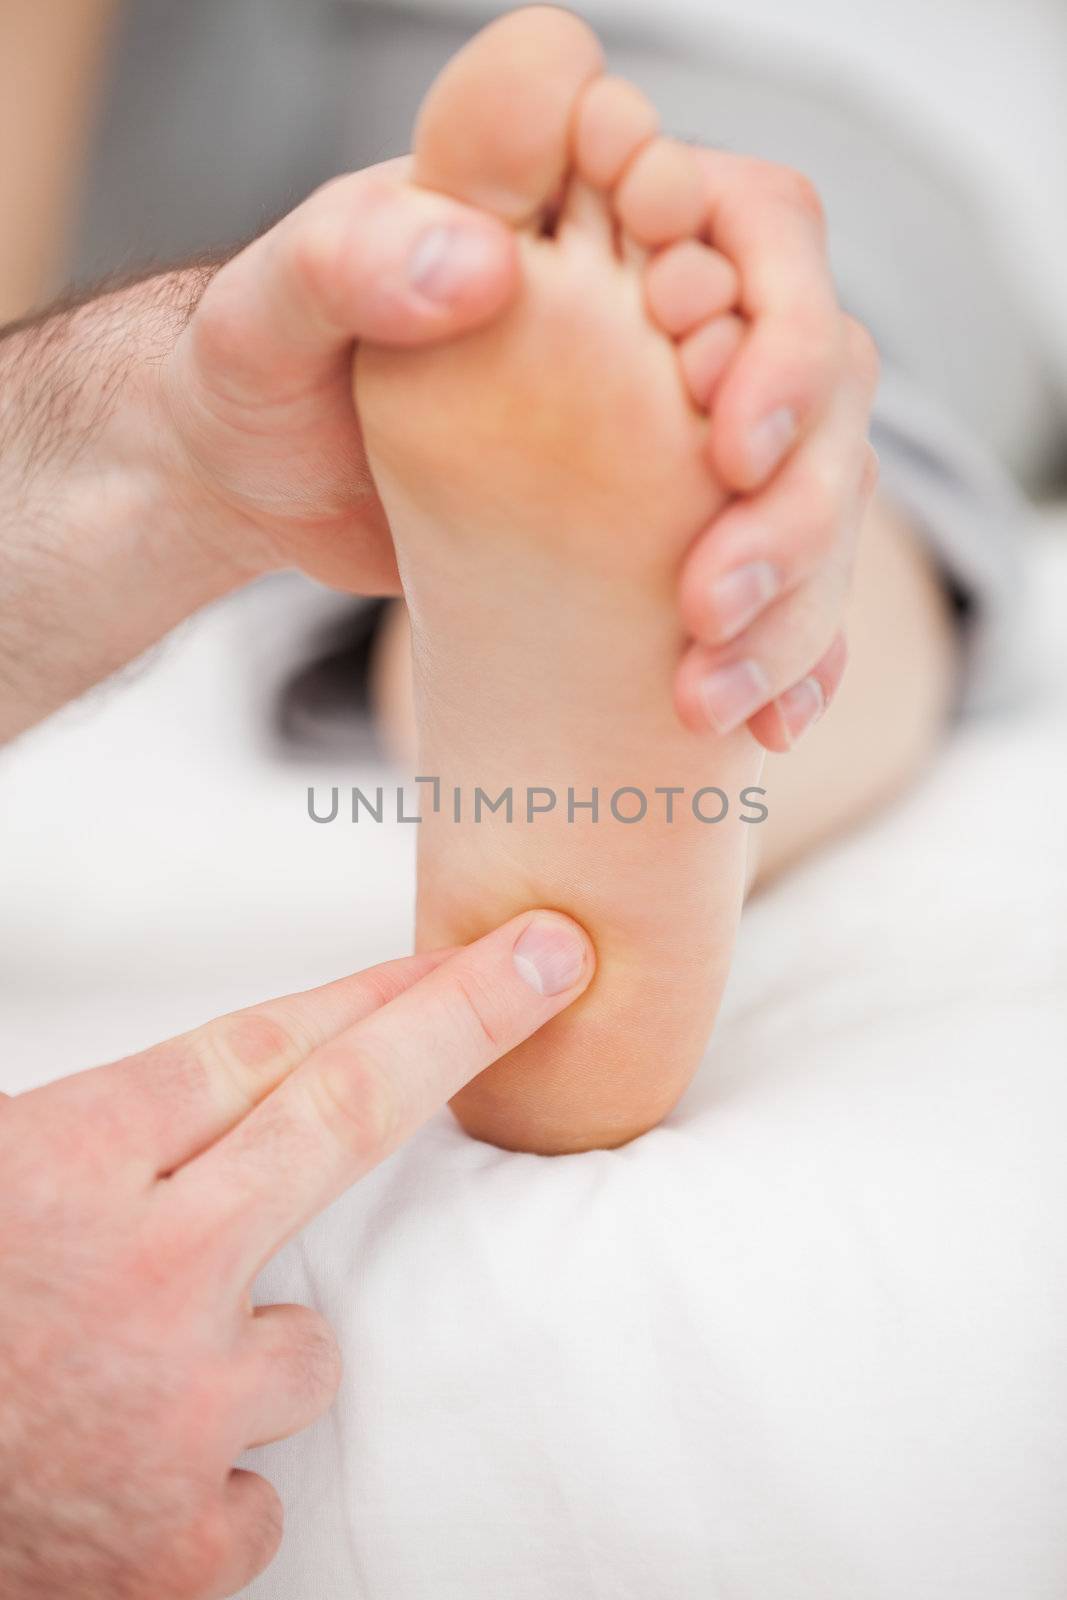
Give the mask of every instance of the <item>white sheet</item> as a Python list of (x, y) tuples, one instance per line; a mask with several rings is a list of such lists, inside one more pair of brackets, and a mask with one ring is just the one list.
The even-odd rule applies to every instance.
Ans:
[[(1049, 541), (1035, 565), (1031, 699), (1015, 717), (961, 730), (928, 782), (895, 811), (749, 909), (712, 1059), (670, 1122), (626, 1150), (549, 1161), (500, 1153), (465, 1139), (444, 1115), (272, 1264), (260, 1294), (318, 1305), (339, 1330), (348, 1360), (344, 1391), (330, 1416), (301, 1439), (257, 1453), (255, 1464), (281, 1486), (288, 1508), (288, 1542), (273, 1569), (247, 1593), (262, 1600), (872, 1600), (1061, 1600), (1067, 1589), (1067, 1189), (1063, 1151), (1067, 1101), (1064, 790), (1067, 707), (1067, 545)], [(225, 1008), (320, 980), (405, 948), (411, 889), (411, 828), (316, 827), (304, 813), (305, 784), (354, 781), (344, 764), (285, 765), (258, 733), (293, 598), (274, 583), (202, 617), (135, 674), (17, 744), (0, 764), (1, 1084), (9, 1090), (146, 1043)]]

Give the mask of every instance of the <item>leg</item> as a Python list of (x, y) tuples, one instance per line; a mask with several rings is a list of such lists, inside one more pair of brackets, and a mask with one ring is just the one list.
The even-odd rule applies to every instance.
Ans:
[(922, 544), (898, 511), (877, 498), (866, 519), (846, 622), (850, 667), (829, 711), (791, 754), (768, 757), (763, 778), (770, 815), (758, 832), (753, 864), (757, 888), (820, 845), (838, 836), (895, 797), (919, 774), (942, 736), (954, 693), (956, 668), (954, 630), (944, 586)]

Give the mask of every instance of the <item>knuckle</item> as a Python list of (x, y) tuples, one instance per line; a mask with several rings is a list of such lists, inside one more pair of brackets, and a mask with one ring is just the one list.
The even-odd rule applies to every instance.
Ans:
[(464, 1035), (472, 1032), (497, 1055), (507, 1044), (507, 1029), (505, 1020), (501, 1018), (499, 997), (494, 995), (492, 987), (486, 980), (471, 972), (457, 972), (455, 980), (455, 1001)]
[(284, 280), (301, 305), (328, 322), (343, 323), (346, 311), (341, 299), (350, 277), (352, 226), (357, 214), (368, 223), (396, 197), (396, 185), (380, 176), (345, 174), (322, 185), (308, 200), (279, 225), (277, 238)]
[(878, 455), (874, 447), (868, 442), (865, 447), (863, 467), (861, 481), (861, 494), (864, 500), (869, 500), (876, 491), (880, 476), (880, 463)]
[(812, 583), (799, 590), (795, 597), (791, 622), (792, 643), (803, 671), (815, 657), (815, 653), (822, 645), (826, 631), (827, 596), (824, 585)]
[(309, 211), (294, 224), (285, 249), (287, 276), (302, 304), (325, 308), (330, 305), (335, 295), (340, 255), (339, 229), (333, 211)]
[[(318, 210), (325, 206), (331, 207), (340, 200), (351, 185), (353, 175), (349, 173), (341, 173), (328, 178), (311, 190), (300, 209), (303, 212)], [(377, 179), (369, 176), (366, 180), (366, 185), (377, 183)]]
[(407, 986), (402, 972), (398, 971), (397, 963), (388, 962), (380, 966), (369, 969), (361, 974), (359, 980), (361, 993), (365, 996), (370, 1011), (374, 1012), (397, 997)]
[[(220, 1572), (225, 1571), (231, 1563), (233, 1537), (216, 1498), (205, 1504), (200, 1495), (194, 1494), (194, 1507), (185, 1518), (175, 1522), (160, 1537), (150, 1540), (142, 1555), (142, 1574), (145, 1581), (144, 1593), (158, 1594), (159, 1600), (184, 1600), (187, 1596), (216, 1592)], [(141, 1593), (140, 1586), (120, 1592)]]
[(257, 1574), (269, 1565), (281, 1543), (284, 1531), (284, 1512), (280, 1496), (270, 1483), (257, 1476), (254, 1480), (255, 1486), (245, 1513), (243, 1539), (247, 1563), (252, 1575)]
[(798, 396), (807, 396), (810, 404), (829, 396), (840, 378), (842, 359), (840, 329), (836, 316), (810, 314), (794, 316), (789, 332), (789, 342), (781, 359), (782, 370), (780, 382)]
[(812, 669), (813, 673), (818, 675), (823, 688), (828, 697), (836, 692), (847, 656), (847, 646), (844, 631), (839, 627), (835, 632), (828, 646)]
[(400, 1121), (400, 1105), (387, 1064), (361, 1047), (333, 1060), (321, 1072), (313, 1074), (310, 1081), (319, 1116), (332, 1136), (349, 1154), (361, 1161), (372, 1162), (390, 1148)]
[(336, 1337), (326, 1320), (310, 1311), (294, 1336), (288, 1352), (288, 1366), (290, 1378), (298, 1393), (312, 1397), (332, 1396), (339, 1386), (342, 1370), (342, 1357)]
[(240, 1494), (237, 1504), (217, 1501), (202, 1516), (190, 1535), (184, 1539), (181, 1554), (183, 1587), (175, 1592), (184, 1595), (217, 1593), (220, 1574), (239, 1575), (242, 1585), (260, 1573), (272, 1560), (281, 1542), (284, 1530), (284, 1514), (280, 1497), (269, 1482), (257, 1474), (243, 1472), (240, 1476)]
[(826, 220), (825, 209), (820, 193), (811, 179), (796, 169), (782, 166), (771, 168), (770, 182), (777, 199), (803, 215), (821, 230), (825, 228)]
[(843, 506), (842, 487), (837, 475), (825, 468), (811, 467), (801, 490), (798, 522), (806, 531), (807, 542), (818, 548), (824, 548), (834, 540), (841, 519)]
[(787, 687), (810, 673), (825, 655), (838, 625), (839, 603), (824, 586), (812, 586), (806, 591), (799, 592), (794, 599), (779, 662), (780, 689)]
[(881, 368), (881, 357), (876, 342), (867, 327), (852, 317), (845, 317), (846, 339), (849, 356), (853, 368), (864, 387), (873, 392), (879, 380)]
[(257, 1101), (262, 1090), (281, 1074), (295, 1067), (309, 1052), (311, 1044), (293, 1018), (280, 1009), (272, 1011), (254, 1009), (233, 1014), (206, 1025), (189, 1036), (193, 1052), (205, 1077), (226, 1101), (249, 1107)]
[(316, 187), (292, 216), (316, 215), (326, 213), (333, 214), (342, 210), (348, 213), (355, 207), (374, 207), (395, 198), (397, 191), (396, 177), (387, 176), (381, 169), (367, 171), (342, 173), (325, 180)]

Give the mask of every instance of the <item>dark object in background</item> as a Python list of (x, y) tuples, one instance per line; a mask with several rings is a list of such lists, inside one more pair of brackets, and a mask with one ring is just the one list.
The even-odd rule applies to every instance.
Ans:
[(295, 671), (278, 694), (274, 720), (276, 734), (290, 750), (332, 754), (344, 748), (355, 754), (380, 755), (370, 704), (370, 671), (382, 621), (391, 600), (378, 599), (362, 602), (324, 628), (312, 644), (312, 660)]

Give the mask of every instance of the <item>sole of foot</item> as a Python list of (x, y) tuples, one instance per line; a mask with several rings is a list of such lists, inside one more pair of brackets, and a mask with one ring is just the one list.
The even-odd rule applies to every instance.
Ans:
[[(517, 303), (487, 330), (419, 352), (362, 348), (355, 376), (368, 458), (393, 531), (410, 617), (420, 773), (440, 778), (442, 803), (419, 828), (418, 944), (423, 948), (473, 938), (526, 906), (559, 907), (586, 925), (598, 949), (598, 974), (584, 999), (462, 1091), (453, 1108), (471, 1134), (508, 1148), (553, 1153), (619, 1145), (657, 1124), (675, 1105), (704, 1053), (729, 968), (743, 893), (753, 810), (740, 797), (760, 779), (761, 753), (745, 729), (721, 740), (685, 732), (673, 711), (671, 682), (683, 642), (675, 598), (681, 557), (726, 501), (708, 466), (706, 408), (739, 336), (733, 270), (706, 242), (700, 172), (692, 151), (659, 135), (654, 111), (631, 85), (605, 75), (597, 39), (571, 14), (538, 6), (492, 23), (448, 65), (428, 94), (415, 131), (413, 181), (494, 212), (518, 230), (524, 282)], [(513, 810), (473, 812), (477, 789), (490, 801), (510, 791)]]

